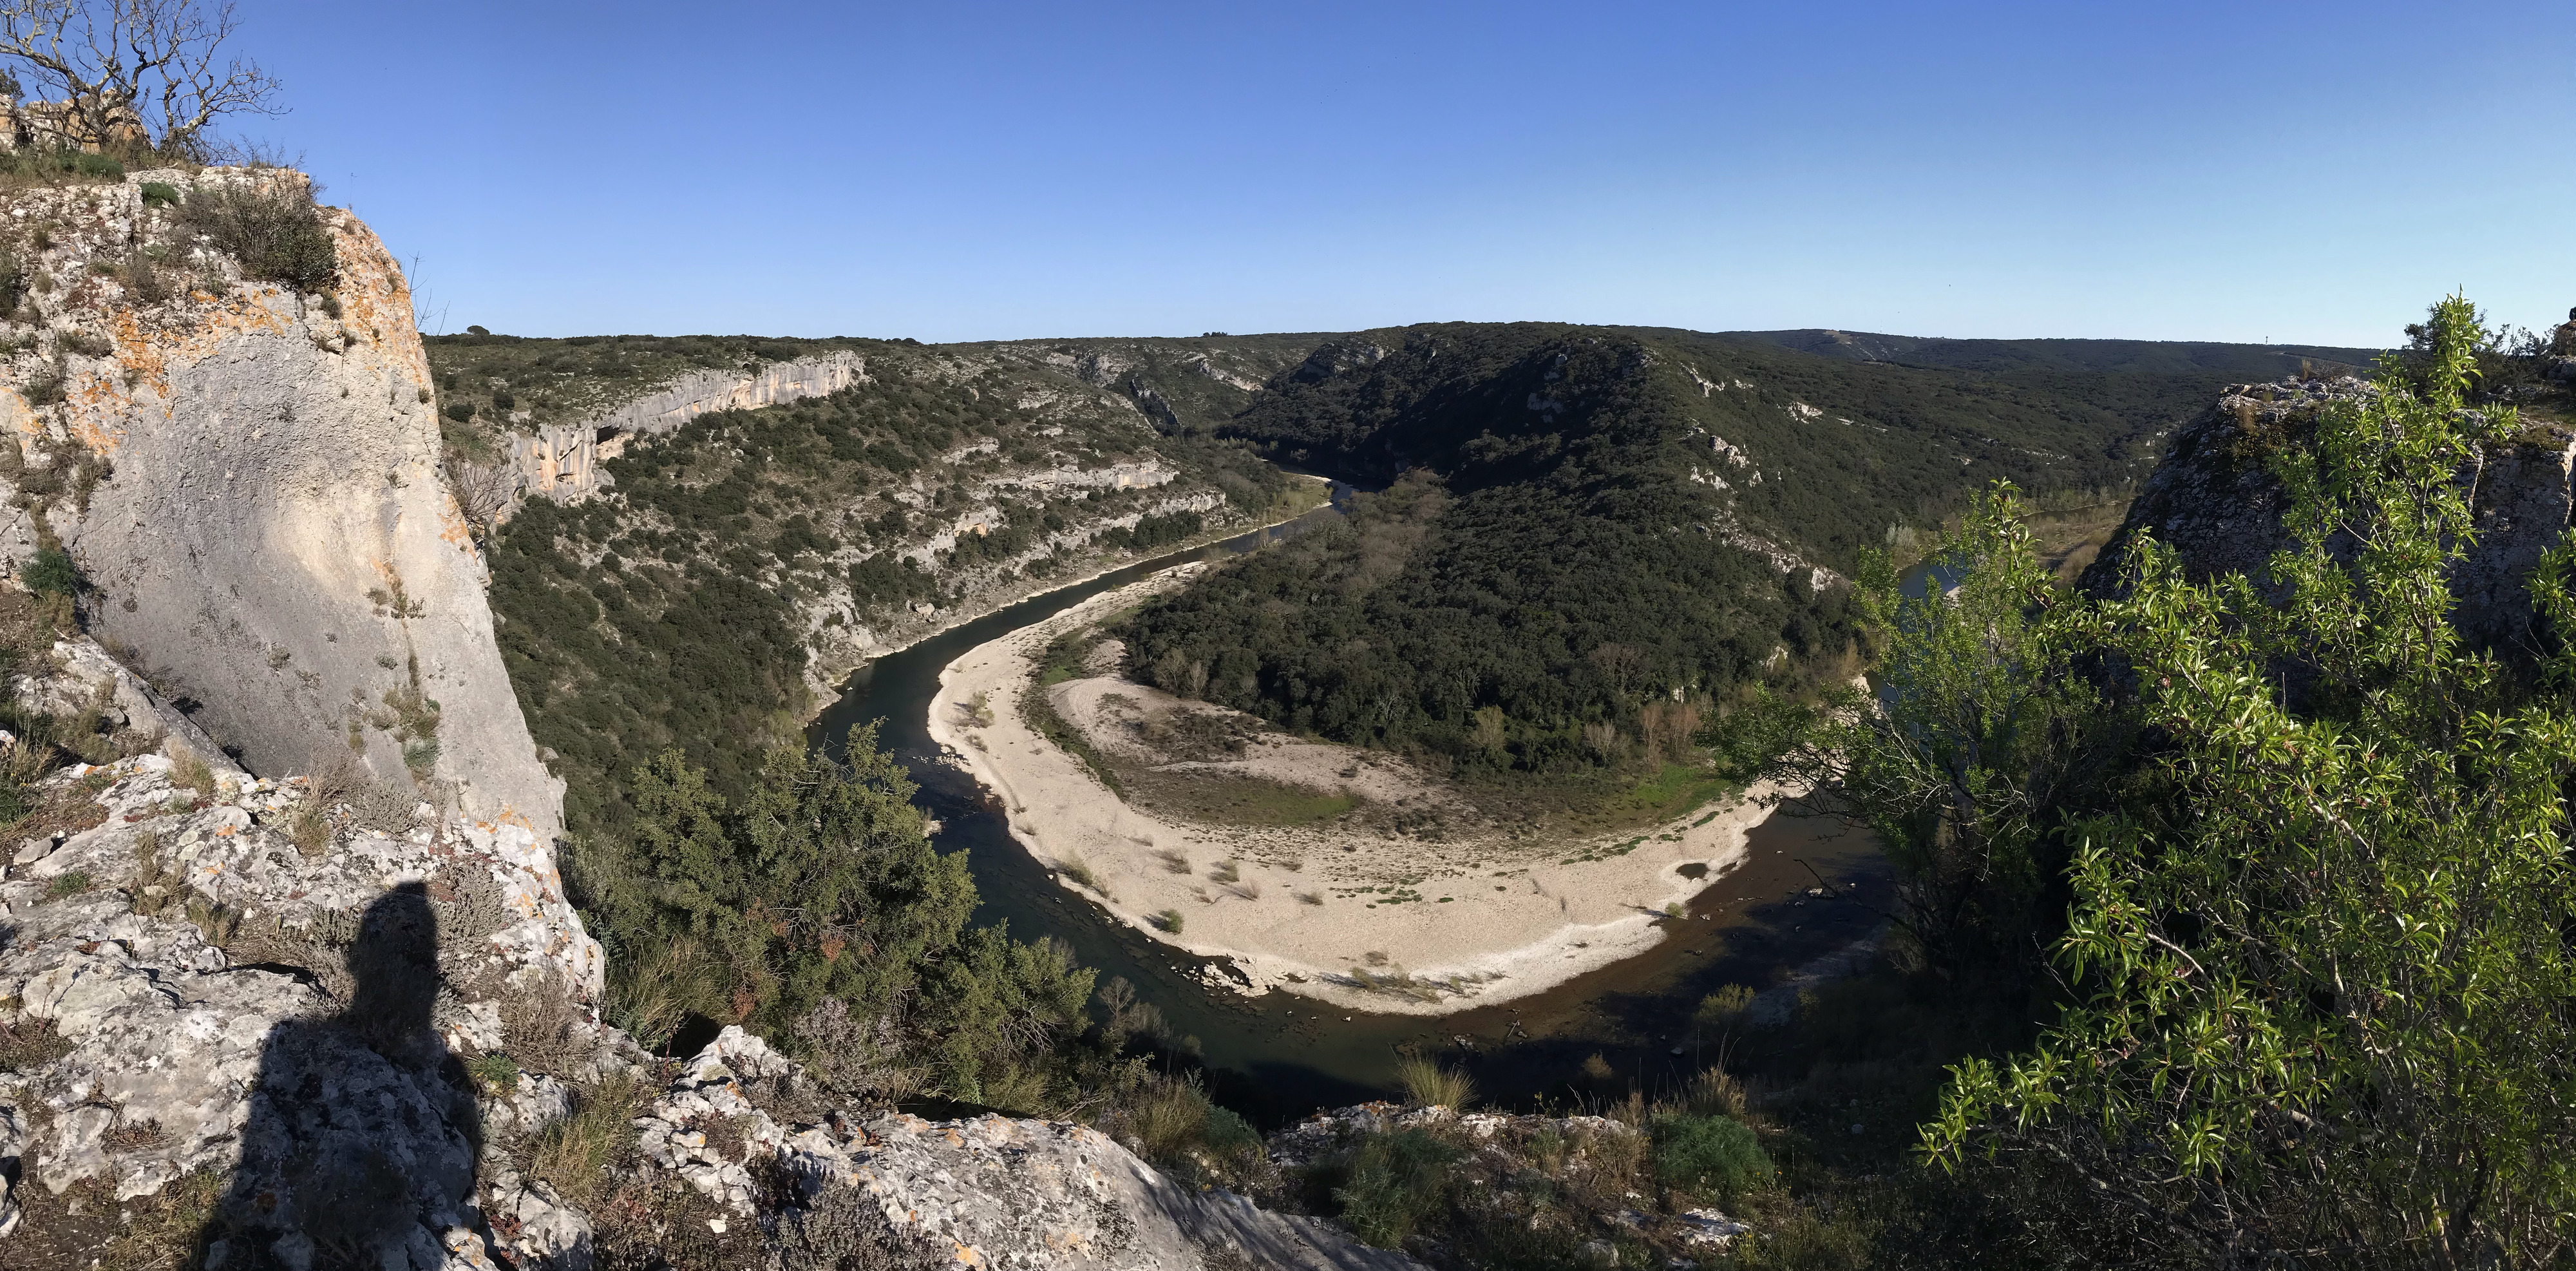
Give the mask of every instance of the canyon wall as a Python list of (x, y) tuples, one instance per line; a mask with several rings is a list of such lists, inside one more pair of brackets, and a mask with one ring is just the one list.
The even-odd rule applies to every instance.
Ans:
[(212, 170), (137, 174), (123, 183), (23, 189), (0, 198), (17, 254), (34, 281), (0, 356), (0, 416), (16, 435), (18, 504), (0, 525), (0, 552), (13, 569), (55, 537), (86, 575), (89, 627), (251, 770), (272, 776), (356, 760), (376, 779), (451, 798), (471, 818), (518, 823), (548, 838), (559, 829), (561, 789), (540, 764), (495, 647), (482, 561), (441, 478), (428, 370), (401, 271), (370, 230), (346, 211), (320, 211), (339, 261), (337, 285), (321, 293), (243, 277), (239, 263), (180, 227), (175, 210), (144, 198), (146, 181), (178, 189), (227, 183), (301, 183), (300, 173)]

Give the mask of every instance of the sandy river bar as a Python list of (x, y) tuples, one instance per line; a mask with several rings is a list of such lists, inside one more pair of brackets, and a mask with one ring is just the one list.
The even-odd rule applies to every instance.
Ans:
[[(1231, 959), (1254, 993), (1279, 989), (1369, 1011), (1439, 1014), (1526, 996), (1649, 948), (1666, 935), (1665, 905), (1688, 900), (1745, 857), (1746, 831), (1770, 814), (1763, 788), (1656, 826), (1582, 839), (1473, 834), (1448, 842), (1424, 842), (1330, 825), (1260, 828), (1183, 822), (1143, 812), (1116, 797), (1081, 759), (1050, 742), (1024, 722), (1020, 696), (1033, 691), (1033, 662), (1055, 638), (1188, 581), (1203, 565), (1188, 564), (1109, 592), (971, 650), (946, 667), (931, 707), (930, 732), (1002, 802), (1013, 836), (1065, 884), (1156, 938), (1198, 954)], [(1256, 746), (1261, 770), (1309, 773), (1306, 785), (1374, 801), (1407, 784), (1400, 760), (1274, 734)], [(1096, 710), (1104, 681), (1076, 681), (1053, 690), (1069, 708)], [(1164, 699), (1150, 690), (1109, 680), (1126, 699)], [(1158, 915), (1179, 914), (1179, 932), (1163, 931)]]

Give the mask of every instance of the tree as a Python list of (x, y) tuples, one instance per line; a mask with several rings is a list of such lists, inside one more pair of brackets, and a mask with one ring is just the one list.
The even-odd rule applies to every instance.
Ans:
[[(2133, 690), (2145, 739), (2121, 805), (2075, 823), (2070, 925), (2056, 952), (2076, 999), (2030, 1053), (1999, 1063), (1963, 1061), (1923, 1137), (1933, 1160), (2009, 1154), (2088, 1179), (2100, 1203), (2133, 1207), (2180, 1252), (2215, 1265), (2560, 1266), (2576, 1223), (2576, 994), (2568, 793), (2576, 779), (2576, 658), (2564, 642), (2540, 649), (2529, 671), (2468, 648), (2451, 627), (2448, 575), (2475, 535), (2462, 476), (2474, 451), (2520, 430), (2512, 409), (2467, 407), (2483, 330), (2465, 299), (2437, 304), (2419, 355), (2385, 361), (2376, 391), (2332, 404), (2268, 464), (2289, 497), (2293, 545), (2272, 557), (2263, 589), (2239, 574), (2195, 586), (2172, 550), (2143, 538), (2125, 561), (2127, 596), (2052, 617), (2046, 638), (2103, 658)], [(2536, 609), (2554, 632), (2576, 631), (2576, 546), (2561, 542), (2531, 577)]]
[(487, 463), (469, 457), (459, 449), (451, 448), (443, 455), (442, 469), (460, 512), (479, 539), (490, 539), (501, 517), (518, 495), (519, 475), (515, 467), (505, 459)]
[(224, 47), (238, 27), (231, 2), (210, 6), (195, 0), (6, 0), (0, 3), (0, 58), (14, 63), (36, 90), (59, 99), (62, 125), (71, 143), (92, 150), (204, 153), (207, 129), (219, 118), (235, 113), (277, 114), (280, 81), (253, 61), (228, 54)]
[(2000, 482), (1972, 500), (1959, 526), (1928, 559), (1919, 594), (1907, 596), (1884, 555), (1866, 552), (1856, 592), (1865, 625), (1888, 646), (1874, 697), (1847, 690), (1826, 694), (1818, 706), (1766, 701), (1736, 731), (1758, 737), (1766, 731), (1788, 740), (1766, 773), (1805, 794), (1805, 804), (1867, 825), (1886, 846), (1900, 882), (1892, 920), (1928, 968), (1945, 977), (2029, 961), (2041, 903), (2064, 852), (2051, 833), (2065, 807), (2079, 800), (2117, 732), (2091, 685), (2071, 672), (2065, 643), (2053, 638), (2050, 613), (2064, 605), (2037, 553), (2012, 484)]

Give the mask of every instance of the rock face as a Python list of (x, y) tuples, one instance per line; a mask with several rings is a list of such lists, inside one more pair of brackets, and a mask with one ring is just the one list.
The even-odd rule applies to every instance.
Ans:
[[(140, 172), (125, 183), (25, 189), (0, 197), (0, 214), (27, 234), (28, 270), (59, 284), (26, 301), (37, 325), (0, 364), (0, 414), (16, 431), (19, 487), (69, 473), (79, 492), (38, 506), (95, 588), (90, 625), (110, 647), (128, 651), (222, 745), (260, 773), (307, 771), (354, 751), (380, 781), (450, 784), (466, 816), (556, 832), (561, 790), (539, 763), (494, 644), (481, 562), (441, 478), (428, 372), (399, 268), (369, 230), (346, 212), (321, 210), (338, 256), (338, 285), (329, 296), (242, 277), (241, 265), (183, 232), (172, 210), (146, 203), (141, 184), (293, 183), (298, 173)], [(35, 548), (40, 529), (16, 512), (0, 528), (0, 552), (12, 568)]]
[[(0, 893), (12, 939), (0, 954), (0, 1023), (20, 1057), (0, 1079), (0, 1154), (16, 1159), (0, 1230), (14, 1230), (31, 1207), (60, 1219), (72, 1188), (88, 1185), (117, 1202), (152, 1196), (193, 1175), (218, 1181), (205, 1226), (209, 1265), (312, 1265), (317, 1247), (418, 1268), (492, 1268), (495, 1253), (551, 1257), (587, 1240), (580, 1217), (519, 1192), (477, 1204), (477, 1157), (565, 1111), (565, 1084), (616, 1062), (618, 1039), (594, 1023), (602, 957), (567, 903), (548, 847), (523, 825), (438, 819), (427, 807), (349, 809), (289, 831), (322, 800), (301, 781), (258, 780), (218, 759), (199, 770), (184, 751), (69, 767), (39, 783), (37, 823), (61, 827), (20, 846)], [(555, 1058), (558, 1072), (467, 1075), (463, 1060), (506, 1049)], [(497, 1236), (483, 1210), (505, 1200), (522, 1211), (533, 1198), (544, 1211)], [(20, 697), (76, 694), (86, 659), (69, 657), (66, 686), (22, 682)]]
[(527, 493), (567, 499), (593, 493), (608, 483), (598, 461), (618, 455), (632, 435), (667, 432), (709, 411), (756, 408), (830, 394), (866, 379), (865, 361), (852, 353), (774, 363), (754, 373), (695, 372), (589, 420), (513, 437), (510, 449)]
[[(2174, 548), (2193, 581), (2240, 571), (2262, 584), (2272, 555), (2292, 545), (2281, 520), (2288, 503), (2261, 456), (2266, 438), (2312, 427), (2316, 412), (2330, 403), (2358, 399), (2377, 391), (2359, 378), (2238, 386), (2178, 433), (2118, 530), (2079, 583), (2089, 594), (2112, 595), (2121, 586), (2120, 561), (2132, 539), (2143, 532)], [(2562, 536), (2576, 510), (2576, 484), (2571, 484), (2571, 464), (2576, 464), (2576, 430), (2548, 424), (2483, 452), (2460, 476), (2470, 489), (2477, 539), (2453, 571), (2454, 620), (2465, 638), (2509, 653), (2530, 629), (2530, 599), (2524, 580), (2542, 554)]]
[[(568, 902), (553, 851), (562, 791), (539, 764), (495, 647), (481, 561), (442, 482), (427, 370), (395, 263), (355, 218), (323, 208), (339, 274), (328, 294), (243, 278), (241, 264), (183, 229), (159, 186), (296, 183), (295, 173), (173, 172), (0, 193), (0, 240), (38, 283), (0, 318), (0, 409), (17, 444), (1, 448), (0, 563), (12, 571), (60, 545), (87, 579), (79, 614), (92, 631), (35, 656), (13, 626), (12, 722), (92, 757), (34, 781), (0, 880), (0, 1265), (170, 1265), (580, 1271), (594, 1260), (591, 1218), (532, 1174), (558, 1178), (533, 1135), (650, 1072), (660, 1091), (634, 1123), (647, 1170), (668, 1170), (669, 1196), (737, 1220), (735, 1239), (801, 1241), (853, 1212), (932, 1262), (1078, 1268), (1407, 1268), (1323, 1225), (1176, 1186), (1103, 1135), (1078, 1126), (991, 1118), (949, 1123), (829, 1113), (796, 1067), (734, 1028), (685, 1065), (651, 1058), (599, 1019), (603, 955)], [(702, 410), (833, 390), (861, 373), (855, 361), (806, 367), (780, 382), (638, 404), (631, 426), (647, 431)], [(1123, 460), (1029, 479), (1203, 509), (1222, 496), (1162, 493), (1169, 469)], [(50, 761), (43, 742), (0, 734), (1, 791)], [(67, 623), (62, 610), (12, 594), (10, 610)], [(655, 1211), (645, 1230), (687, 1224)]]
[(1402, 1254), (1363, 1246), (1327, 1223), (1263, 1210), (1239, 1196), (1182, 1189), (1104, 1134), (1075, 1124), (988, 1117), (937, 1123), (898, 1113), (857, 1123), (830, 1113), (803, 1127), (782, 1126), (763, 1105), (794, 1101), (800, 1074), (759, 1040), (730, 1027), (689, 1062), (639, 1124), (646, 1159), (680, 1174), (706, 1196), (747, 1220), (757, 1215), (755, 1165), (777, 1165), (811, 1204), (836, 1188), (857, 1188), (895, 1230), (966, 1266), (1192, 1271), (1212, 1265), (1252, 1266), (1287, 1271), (1402, 1271), (1419, 1265)]

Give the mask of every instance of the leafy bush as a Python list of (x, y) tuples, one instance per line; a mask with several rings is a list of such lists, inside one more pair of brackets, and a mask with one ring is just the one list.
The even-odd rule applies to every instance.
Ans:
[(81, 175), (110, 180), (121, 181), (126, 174), (122, 163), (108, 156), (85, 153), (71, 155), (71, 170)]
[(182, 191), (166, 182), (143, 182), (140, 188), (141, 198), (147, 207), (155, 206), (174, 207), (182, 201)]
[(466, 1062), (467, 1074), (478, 1084), (496, 1095), (507, 1095), (517, 1088), (521, 1070), (515, 1059), (507, 1053), (495, 1051)]
[(1657, 1176), (1668, 1188), (1728, 1199), (1769, 1178), (1774, 1170), (1752, 1130), (1741, 1122), (1723, 1116), (1683, 1114), (1663, 1118), (1654, 1128), (1654, 1162)]
[(21, 566), (20, 579), (33, 591), (41, 595), (75, 596), (86, 587), (86, 580), (67, 550), (59, 546), (42, 547)]
[(866, 1188), (852, 1185), (823, 1187), (806, 1206), (786, 1208), (779, 1216), (761, 1271), (942, 1271), (960, 1264), (949, 1244), (919, 1230), (897, 1228), (886, 1215), (884, 1205)]
[(206, 236), (214, 246), (237, 259), (246, 278), (281, 282), (304, 292), (326, 291), (338, 280), (335, 240), (323, 224), (308, 191), (281, 182), (261, 185), (226, 182), (195, 188), (181, 207), (180, 221), (189, 232)]
[[(2120, 594), (2039, 614), (2026, 637), (1921, 649), (1922, 661), (1998, 685), (2032, 676), (2031, 648), (2065, 666), (2121, 667), (2119, 709), (2154, 747), (2120, 757), (2121, 800), (2061, 818), (2019, 799), (1982, 805), (1965, 825), (2000, 863), (2027, 856), (2037, 824), (2071, 823), (2075, 840), (2054, 903), (2070, 910), (2054, 951), (2072, 1002), (2030, 1049), (2008, 1060), (1963, 1059), (1923, 1140), (1953, 1170), (1980, 1156), (2080, 1175), (2098, 1204), (2156, 1227), (2179, 1257), (2206, 1264), (2563, 1266), (2576, 1190), (2562, 1146), (2576, 1137), (2576, 969), (2567, 941), (2576, 888), (2567, 860), (2576, 730), (2565, 687), (2576, 678), (2576, 543), (2561, 538), (2526, 577), (2534, 619), (2507, 650), (2483, 651), (2454, 622), (2452, 587), (2477, 525), (2461, 475), (2524, 428), (2512, 405), (2471, 406), (2478, 349), (2491, 341), (2467, 300), (2437, 303), (2415, 356), (2384, 360), (2378, 392), (2331, 401), (2260, 459), (2279, 491), (2287, 542), (2259, 575), (2198, 579), (2174, 550), (2142, 536), (2119, 565)], [(1946, 789), (1994, 788), (2019, 755), (1991, 753), (1951, 771)], [(2024, 562), (2008, 553), (1986, 567), (2008, 576)]]
[(1442, 1206), (1448, 1167), (1464, 1155), (1460, 1149), (1419, 1128), (1372, 1136), (1363, 1142), (1351, 1159), (1347, 1181), (1332, 1193), (1340, 1208), (1340, 1218), (1362, 1239), (1378, 1247), (1397, 1248)]

